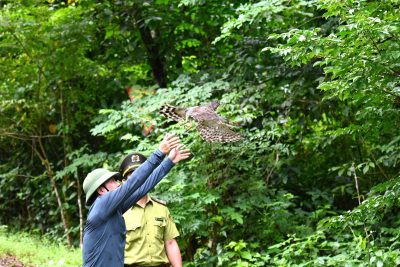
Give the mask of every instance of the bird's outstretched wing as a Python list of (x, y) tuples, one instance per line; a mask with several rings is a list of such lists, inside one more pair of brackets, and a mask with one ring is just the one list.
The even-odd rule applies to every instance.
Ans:
[(236, 142), (242, 140), (243, 138), (241, 135), (233, 131), (229, 125), (217, 121), (211, 120), (207, 120), (198, 123), (197, 128), (201, 137), (205, 140), (209, 142), (216, 142), (223, 143)]
[(189, 120), (194, 120), (197, 124), (197, 129), (201, 137), (205, 140), (209, 142), (213, 142), (226, 143), (239, 141), (243, 139), (241, 135), (232, 130), (233, 127), (229, 124), (227, 120), (219, 115), (215, 111), (219, 104), (218, 102), (212, 102), (211, 104), (204, 106), (197, 106), (185, 108), (177, 107), (166, 105), (162, 105), (159, 112), (166, 117), (174, 121), (181, 122)]

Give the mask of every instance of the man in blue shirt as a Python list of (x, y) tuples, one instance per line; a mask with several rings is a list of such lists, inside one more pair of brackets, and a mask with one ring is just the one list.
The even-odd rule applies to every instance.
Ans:
[[(85, 179), (83, 185), (84, 191), (86, 195), (86, 205), (90, 207), (84, 232), (83, 243), (83, 267), (122, 267), (124, 264), (124, 253), (126, 229), (123, 215), (128, 209), (148, 192), (163, 178), (176, 163), (189, 157), (190, 151), (180, 144), (179, 138), (173, 135), (167, 134), (157, 150), (129, 177), (125, 183), (121, 185), (114, 179), (120, 175), (118, 172), (111, 172), (105, 169), (96, 169), (89, 173)], [(169, 154), (167, 159), (163, 161), (164, 157), (168, 152)]]

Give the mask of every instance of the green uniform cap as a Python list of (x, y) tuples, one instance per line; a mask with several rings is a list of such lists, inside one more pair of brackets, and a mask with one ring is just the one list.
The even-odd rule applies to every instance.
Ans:
[(133, 171), (146, 161), (146, 157), (143, 155), (139, 153), (133, 153), (129, 154), (125, 157), (120, 166), (119, 171), (126, 180), (127, 176), (128, 173)]
[(112, 177), (120, 173), (116, 172), (112, 172), (107, 170), (103, 168), (99, 168), (90, 172), (86, 177), (83, 183), (83, 189), (86, 195), (86, 206), (89, 206), (93, 203), (89, 203), (90, 199), (93, 194), (97, 189), (99, 187), (105, 182)]

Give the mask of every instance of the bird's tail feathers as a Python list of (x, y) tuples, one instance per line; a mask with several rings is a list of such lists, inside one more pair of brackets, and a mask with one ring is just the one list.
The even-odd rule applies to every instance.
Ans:
[(172, 120), (178, 122), (183, 120), (183, 118), (179, 115), (178, 110), (179, 108), (173, 106), (167, 105), (162, 105), (160, 108), (159, 113)]

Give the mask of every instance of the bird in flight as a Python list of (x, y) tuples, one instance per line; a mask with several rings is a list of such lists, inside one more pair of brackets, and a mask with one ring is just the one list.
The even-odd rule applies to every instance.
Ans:
[(181, 107), (177, 107), (166, 105), (162, 105), (159, 112), (166, 117), (174, 121), (179, 122), (186, 122), (190, 120), (194, 120), (197, 124), (197, 129), (200, 135), (205, 141), (212, 142), (226, 143), (239, 141), (243, 139), (241, 135), (232, 130), (233, 126), (229, 124), (228, 120), (222, 117), (216, 113), (216, 110), (219, 105), (219, 102), (215, 101), (207, 105), (202, 106), (186, 107), (188, 108)]

